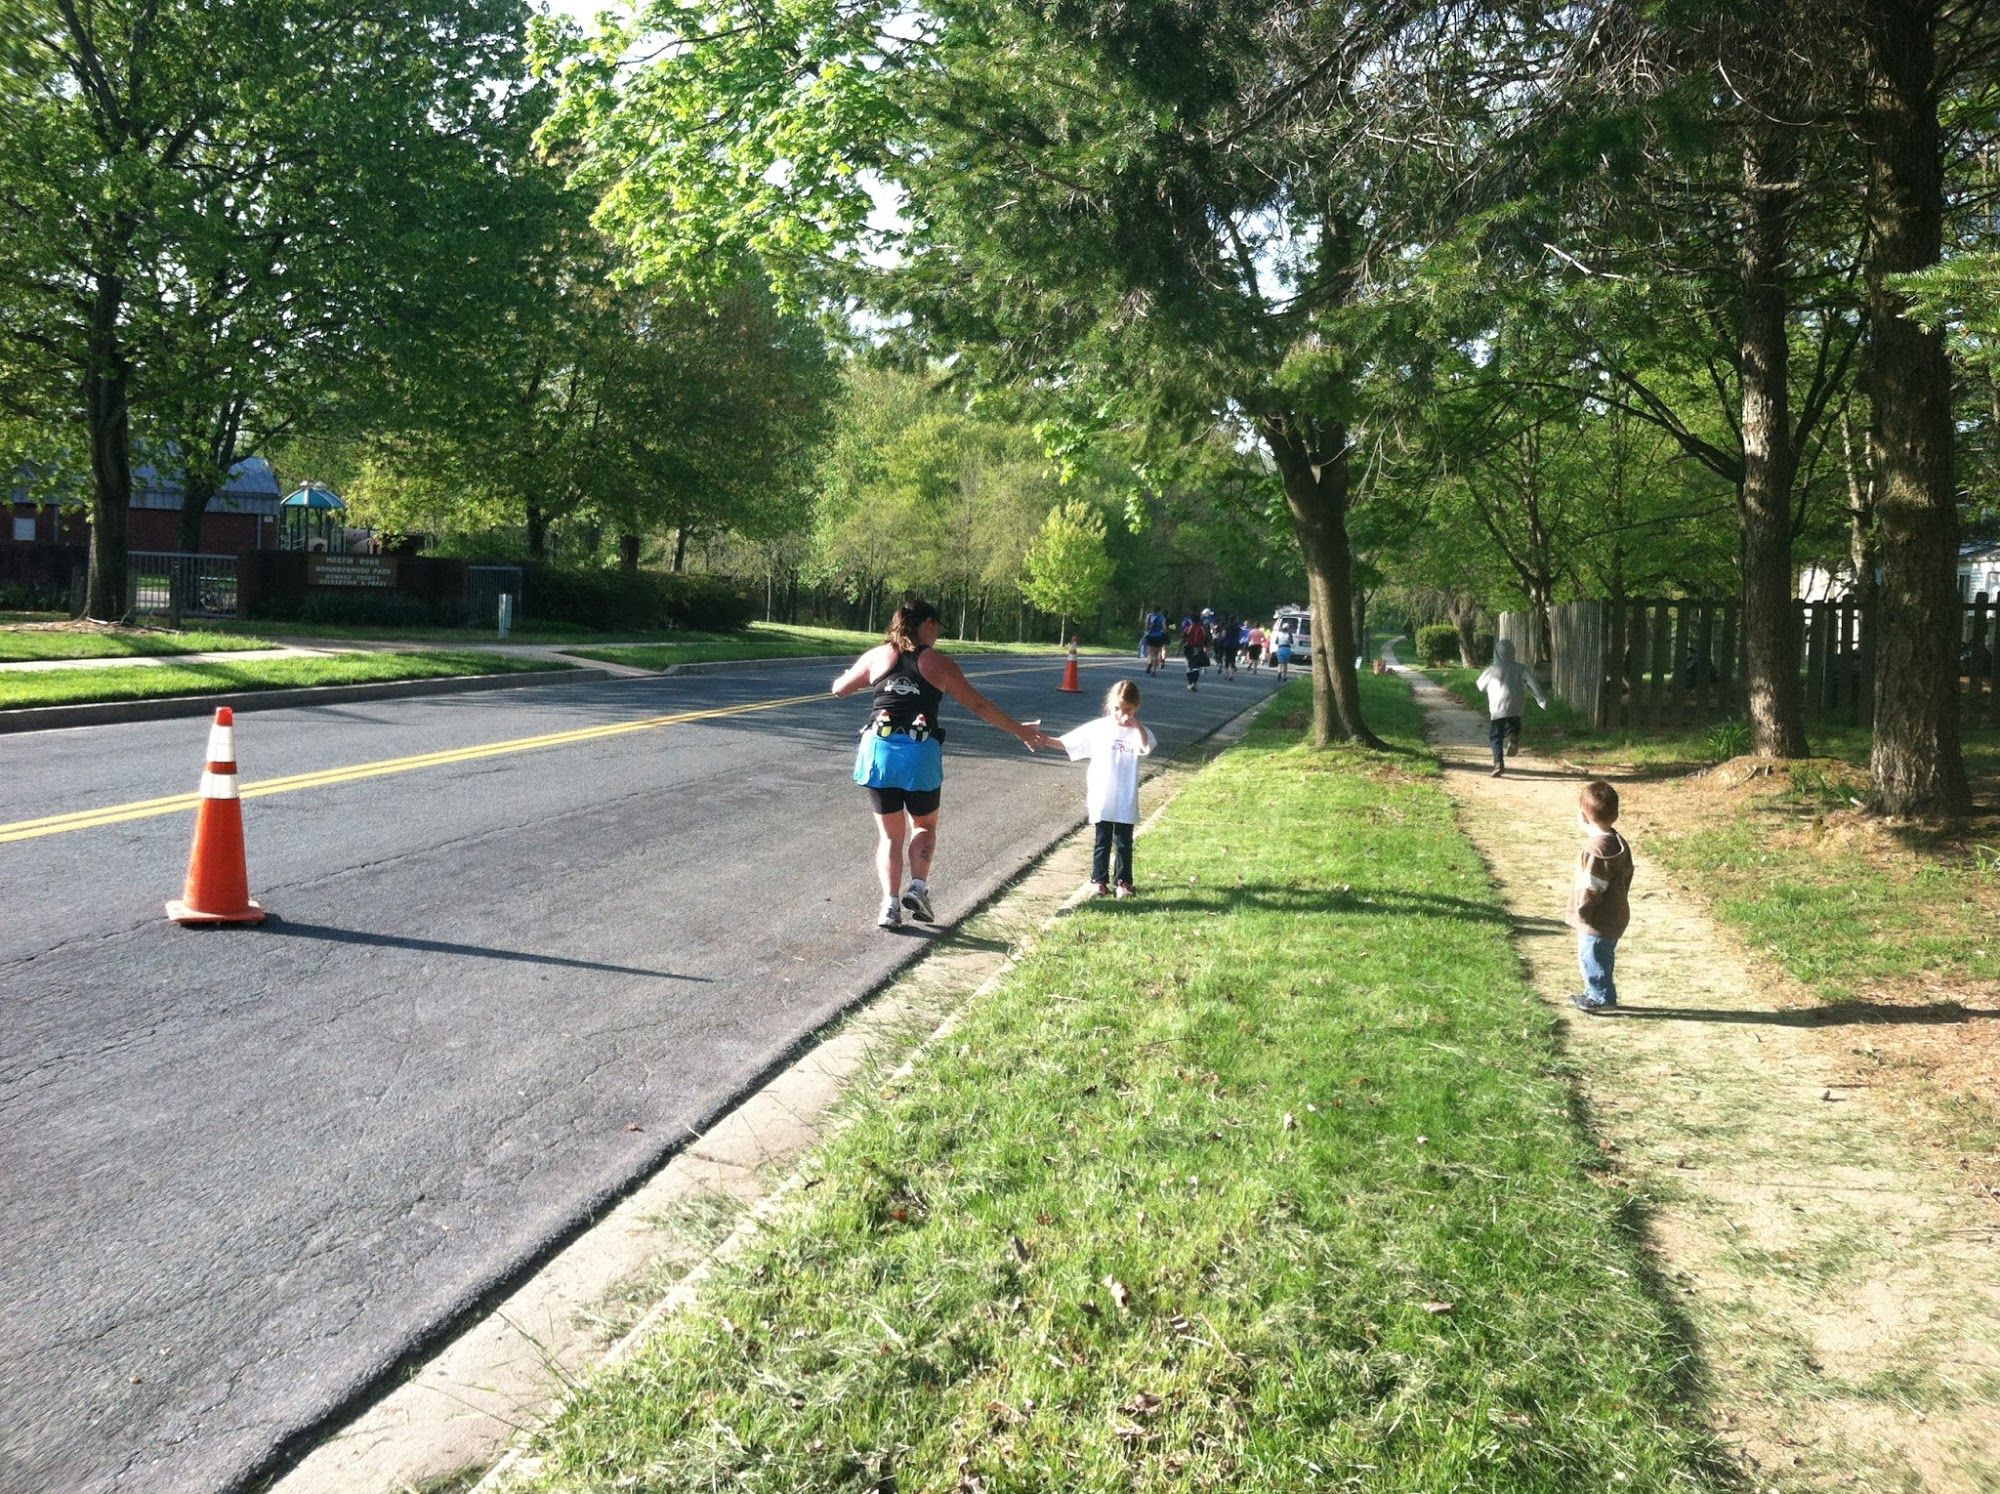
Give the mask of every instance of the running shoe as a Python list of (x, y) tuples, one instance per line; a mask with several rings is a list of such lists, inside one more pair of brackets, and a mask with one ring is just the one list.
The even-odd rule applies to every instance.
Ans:
[(877, 927), (885, 929), (897, 929), (903, 924), (902, 909), (896, 900), (887, 900), (883, 905), (877, 919)]
[(907, 910), (914, 921), (929, 923), (935, 922), (932, 907), (926, 890), (919, 890), (913, 885), (903, 893), (901, 901), (902, 907)]

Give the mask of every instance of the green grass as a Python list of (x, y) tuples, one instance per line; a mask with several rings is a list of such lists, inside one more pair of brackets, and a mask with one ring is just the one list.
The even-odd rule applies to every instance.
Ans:
[(538, 1441), (530, 1489), (696, 1491), (1359, 1489), (1555, 1491), (1718, 1487), (1679, 1325), (1652, 1290), (1619, 1199), (1591, 1179), (1594, 1151), (1573, 1120), (1548, 1013), (1523, 984), (1498, 898), (1418, 749), (1419, 715), (1399, 681), (1367, 679), (1370, 720), (1409, 751), (1399, 759), (1300, 749), (1307, 686), (1293, 685), (1246, 742), (1200, 775), (1138, 846), (1138, 900), (1088, 905), (1061, 923), (899, 1083), (863, 1092), (790, 1206), (638, 1355), (575, 1393)]
[(251, 650), (268, 646), (265, 639), (236, 633), (139, 629), (73, 632), (47, 631), (9, 631), (0, 627), (0, 663), (31, 661), (131, 656), (163, 657), (195, 653)]
[(104, 667), (0, 673), (0, 709), (244, 692), (295, 687), (526, 672), (560, 667), (539, 660), (467, 651), (440, 651), (419, 653), (351, 654), (325, 659), (266, 659), (237, 664), (214, 662), (124, 669)]
[(2000, 949), (1989, 900), (1983, 908), (1974, 895), (1982, 879), (1989, 887), (1994, 873), (1981, 871), (1975, 854), (1943, 845), (1927, 855), (1883, 857), (1869, 852), (1868, 843), (1813, 833), (1814, 804), (1794, 801), (1759, 800), (1728, 820), (1669, 837), (1649, 848), (1677, 870), (1699, 879), (1715, 909), (1751, 943), (1774, 956), (1785, 969), (1829, 1002), (1865, 1000), (1877, 984), (1921, 975), (1971, 979), (1989, 978)]
[[(676, 664), (711, 661), (855, 655), (882, 642), (882, 634), (847, 630), (759, 623), (740, 635), (677, 634), (670, 643), (572, 650), (578, 657), (661, 670)], [(1060, 654), (1063, 650), (1052, 642), (1025, 643), (961, 641), (941, 637), (939, 646), (956, 655), (1021, 655), (1046, 658)], [(1121, 651), (1089, 647), (1079, 652), (1095, 656)]]

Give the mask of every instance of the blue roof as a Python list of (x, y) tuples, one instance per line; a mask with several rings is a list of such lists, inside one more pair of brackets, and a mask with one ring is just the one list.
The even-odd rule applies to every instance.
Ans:
[[(249, 457), (235, 464), (209, 505), (208, 512), (270, 514), (276, 511), (279, 487), (275, 473), (262, 457)], [(179, 472), (160, 473), (152, 464), (135, 465), (133, 476), (133, 508), (179, 510), (184, 492)]]
[(282, 509), (303, 509), (319, 511), (344, 511), (346, 506), (334, 491), (323, 484), (308, 482), (283, 499), (278, 506)]
[[(272, 515), (276, 512), (279, 494), (278, 478), (262, 457), (249, 457), (235, 464), (209, 505), (208, 512)], [(179, 511), (183, 500), (181, 473), (171, 470), (163, 474), (154, 464), (141, 462), (133, 467), (132, 509)], [(17, 503), (28, 501), (28, 490), (35, 471), (31, 464), (15, 470), (11, 499)], [(84, 503), (88, 491), (80, 481), (57, 494), (64, 505)]]

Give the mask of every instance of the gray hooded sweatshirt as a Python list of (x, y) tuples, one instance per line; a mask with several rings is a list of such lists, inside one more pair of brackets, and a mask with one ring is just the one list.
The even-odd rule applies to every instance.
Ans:
[(1501, 638), (1495, 642), (1494, 661), (1478, 677), (1475, 685), (1486, 693), (1491, 718), (1517, 717), (1523, 714), (1528, 693), (1545, 709), (1548, 701), (1534, 674), (1516, 659), (1512, 640)]

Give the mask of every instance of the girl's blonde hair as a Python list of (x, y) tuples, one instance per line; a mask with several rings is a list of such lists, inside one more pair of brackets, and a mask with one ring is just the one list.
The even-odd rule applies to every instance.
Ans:
[(1140, 705), (1140, 691), (1136, 684), (1128, 679), (1121, 679), (1112, 685), (1108, 691), (1105, 700), (1105, 710), (1109, 713), (1122, 707), (1136, 712)]

